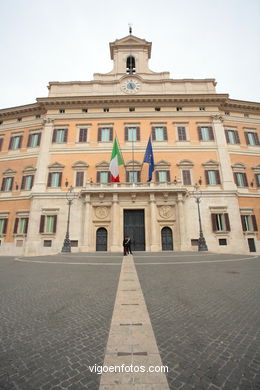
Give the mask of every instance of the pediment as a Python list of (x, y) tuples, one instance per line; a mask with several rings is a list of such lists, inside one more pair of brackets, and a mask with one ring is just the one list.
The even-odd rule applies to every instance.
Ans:
[(131, 160), (129, 161), (125, 164), (127, 168), (128, 167), (134, 167), (132, 166), (138, 167), (136, 166), (140, 167), (142, 165), (139, 161), (135, 160)]
[(72, 168), (85, 168), (89, 167), (89, 164), (85, 163), (87, 162), (82, 161), (78, 161), (72, 164)]
[(157, 168), (158, 167), (165, 166), (163, 167), (167, 166), (167, 167), (171, 165), (170, 163), (164, 160), (161, 160), (159, 161), (155, 164)]
[(203, 166), (212, 167), (214, 166), (215, 167), (219, 165), (219, 162), (218, 162), (214, 160), (211, 159), (202, 164)]
[(109, 163), (107, 161), (103, 161), (101, 162), (96, 164), (96, 167), (99, 168), (105, 167), (103, 168), (105, 168), (109, 167)]
[(16, 173), (16, 171), (10, 168), (7, 168), (3, 173), (4, 176), (13, 175), (17, 174)]
[(257, 165), (253, 167), (252, 166), (252, 170), (258, 173), (259, 171), (260, 173), (260, 164)]
[(232, 168), (236, 168), (245, 169), (246, 167), (247, 166), (243, 163), (236, 163), (232, 165)]
[(61, 169), (65, 167), (66, 166), (58, 162), (54, 162), (54, 163), (48, 165), (48, 168), (52, 168)]
[(194, 166), (194, 164), (191, 160), (185, 159), (183, 160), (181, 160), (177, 165), (177, 166), (186, 167), (190, 167)]
[(111, 59), (114, 59), (114, 52), (115, 48), (124, 47), (130, 48), (131, 47), (146, 47), (148, 50), (148, 58), (152, 57), (151, 56), (151, 49), (152, 43), (147, 41), (144, 39), (139, 38), (133, 35), (128, 35), (128, 36), (118, 39), (113, 42), (110, 43), (110, 47)]
[(25, 173), (32, 173), (36, 171), (36, 168), (32, 166), (26, 166), (23, 170), (22, 172)]

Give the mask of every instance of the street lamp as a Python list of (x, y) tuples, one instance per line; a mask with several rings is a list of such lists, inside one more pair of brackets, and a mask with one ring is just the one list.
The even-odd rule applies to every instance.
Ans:
[(63, 245), (61, 252), (71, 252), (71, 242), (69, 237), (69, 233), (70, 215), (70, 209), (72, 204), (75, 197), (75, 195), (73, 191), (73, 188), (74, 187), (70, 186), (66, 194), (66, 198), (68, 202), (68, 212), (67, 225), (67, 229)]
[(195, 184), (193, 194), (196, 200), (197, 205), (198, 207), (198, 211), (199, 225), (200, 235), (198, 241), (198, 251), (208, 251), (208, 247), (207, 246), (206, 241), (203, 234), (201, 221), (200, 208), (200, 204), (202, 193), (198, 184)]

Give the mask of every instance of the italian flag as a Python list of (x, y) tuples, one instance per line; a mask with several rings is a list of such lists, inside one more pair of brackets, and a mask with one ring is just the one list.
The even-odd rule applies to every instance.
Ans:
[(119, 166), (124, 164), (122, 156), (120, 151), (118, 147), (118, 144), (116, 138), (115, 138), (112, 152), (111, 157), (109, 168), (109, 170), (111, 174), (111, 182), (119, 182)]

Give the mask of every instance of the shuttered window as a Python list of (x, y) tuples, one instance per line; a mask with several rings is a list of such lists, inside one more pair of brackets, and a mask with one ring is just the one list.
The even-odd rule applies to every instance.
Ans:
[(23, 176), (22, 178), (21, 189), (24, 190), (31, 190), (32, 186), (33, 186), (34, 176), (32, 175), (26, 175), (28, 176)]
[(246, 142), (247, 144), (253, 146), (258, 145), (260, 144), (259, 141), (258, 134), (256, 132), (252, 132), (248, 131), (250, 132), (245, 132), (245, 136)]
[(53, 133), (52, 142), (55, 143), (63, 143), (67, 142), (68, 130), (67, 128), (63, 129), (54, 129)]
[(88, 129), (86, 128), (80, 128), (79, 133), (79, 142), (87, 142), (87, 135)]
[(211, 214), (212, 226), (213, 231), (230, 231), (230, 225), (228, 213), (221, 213), (219, 214)]
[(7, 177), (3, 178), (1, 187), (1, 191), (6, 191), (4, 192), (11, 191), (12, 191), (14, 178), (12, 177)]
[(99, 128), (98, 131), (98, 142), (111, 142), (113, 139), (113, 128), (109, 128), (111, 127), (107, 128)]
[(191, 185), (191, 175), (190, 170), (182, 170), (182, 174), (183, 182), (184, 185)]
[(133, 183), (140, 182), (140, 171), (127, 171), (126, 174), (126, 178), (127, 182)]
[(154, 127), (152, 127), (152, 139), (155, 141), (166, 141), (168, 138), (167, 133), (167, 129), (166, 127), (156, 126)]
[(125, 141), (135, 142), (140, 140), (140, 127), (125, 127)]
[(56, 233), (57, 223), (57, 215), (41, 215), (40, 221), (40, 225), (39, 232), (42, 233)]
[(0, 235), (2, 235), (6, 234), (7, 229), (8, 219), (6, 218), (1, 218), (0, 221)]
[(108, 183), (109, 181), (109, 176), (110, 172), (106, 171), (97, 171), (97, 183)]
[(50, 187), (60, 187), (61, 185), (62, 176), (62, 172), (50, 172), (48, 176), (48, 181), (47, 186)]
[(239, 135), (237, 130), (225, 130), (225, 132), (227, 143), (232, 144), (240, 144), (240, 140)]
[(18, 135), (16, 136), (12, 136), (10, 139), (9, 146), (9, 150), (16, 150), (21, 148), (22, 140), (22, 135)]
[(14, 229), (13, 233), (16, 234), (27, 234), (28, 228), (29, 218), (27, 217), (23, 217), (25, 218), (16, 218), (15, 220)]
[(218, 170), (206, 170), (205, 173), (206, 184), (209, 185), (217, 185), (221, 184), (220, 179), (220, 175)]
[(235, 184), (239, 187), (248, 187), (248, 182), (247, 178), (246, 173), (236, 172), (234, 174), (234, 178)]
[(211, 126), (199, 126), (198, 129), (199, 140), (204, 141), (210, 141), (214, 140), (214, 136), (213, 129)]
[(255, 175), (256, 185), (259, 189), (260, 185), (260, 173), (256, 174)]
[(31, 133), (28, 138), (27, 145), (27, 147), (36, 147), (40, 145), (41, 137), (41, 133)]
[(242, 227), (243, 231), (258, 231), (258, 229), (255, 215), (241, 215), (241, 219)]
[(75, 186), (78, 187), (82, 187), (84, 184), (84, 173), (83, 171), (79, 171), (77, 172), (76, 173), (76, 181)]
[(177, 128), (178, 134), (178, 140), (181, 141), (186, 141), (187, 139), (186, 132), (186, 128), (182, 126), (178, 126)]

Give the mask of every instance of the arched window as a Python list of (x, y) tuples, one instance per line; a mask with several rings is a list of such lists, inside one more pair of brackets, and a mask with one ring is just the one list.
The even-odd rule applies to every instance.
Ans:
[(128, 56), (126, 64), (126, 72), (130, 74), (136, 73), (135, 72), (135, 58), (132, 56)]

